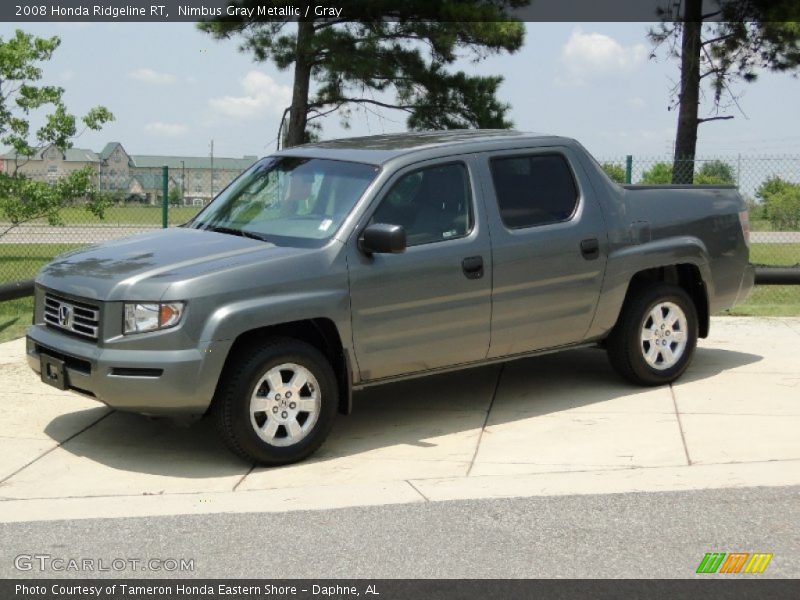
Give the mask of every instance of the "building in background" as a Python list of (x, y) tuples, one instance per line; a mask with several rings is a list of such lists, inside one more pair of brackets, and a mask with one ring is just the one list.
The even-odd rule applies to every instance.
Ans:
[(96, 173), (96, 184), (100, 191), (118, 195), (121, 201), (160, 204), (162, 191), (162, 168), (166, 165), (169, 170), (169, 190), (176, 188), (181, 192), (182, 204), (200, 206), (207, 203), (237, 176), (257, 160), (257, 156), (245, 156), (241, 158), (146, 155), (130, 155), (119, 142), (110, 142), (98, 153), (88, 149), (70, 148), (63, 152), (53, 145), (43, 148), (32, 157), (18, 159), (14, 153), (8, 153), (0, 156), (0, 171), (11, 172), (15, 170), (35, 180), (52, 182), (72, 171), (88, 167)]

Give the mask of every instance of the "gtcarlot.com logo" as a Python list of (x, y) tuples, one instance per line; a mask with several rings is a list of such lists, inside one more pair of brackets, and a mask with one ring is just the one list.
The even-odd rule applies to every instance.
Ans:
[(764, 572), (772, 559), (773, 553), (725, 553), (717, 552), (715, 553), (706, 553), (697, 568), (696, 573), (703, 574), (760, 574)]
[(19, 571), (58, 572), (137, 572), (145, 571), (162, 572), (195, 572), (194, 559), (178, 558), (141, 558), (121, 557), (111, 558), (59, 557), (46, 554), (19, 554), (14, 559), (14, 566)]

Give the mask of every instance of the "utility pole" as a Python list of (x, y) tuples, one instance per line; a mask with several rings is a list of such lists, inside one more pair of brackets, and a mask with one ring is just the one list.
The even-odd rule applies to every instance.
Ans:
[(211, 198), (213, 201), (214, 193), (214, 140), (212, 139), (210, 143), (210, 154), (211, 180), (210, 184)]
[(181, 174), (181, 201), (184, 206), (185, 204), (185, 161), (181, 160), (182, 169)]

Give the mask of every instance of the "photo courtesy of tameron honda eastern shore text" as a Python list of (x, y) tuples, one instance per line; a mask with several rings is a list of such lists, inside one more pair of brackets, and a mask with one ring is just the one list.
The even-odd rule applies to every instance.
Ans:
[(68, 252), (42, 268), (36, 279), (34, 323), (27, 332), (27, 360), (46, 384), (90, 396), (118, 410), (186, 419), (210, 416), (230, 450), (249, 460), (271, 466), (301, 460), (320, 448), (337, 414), (350, 412), (353, 391), (362, 387), (579, 346), (603, 346), (619, 374), (640, 385), (665, 385), (680, 377), (690, 363), (698, 338), (709, 336), (709, 316), (744, 299), (752, 287), (746, 204), (733, 186), (621, 186), (611, 181), (581, 145), (568, 138), (506, 131), (475, 130), (375, 136), (317, 143), (288, 149), (256, 162), (187, 224)]

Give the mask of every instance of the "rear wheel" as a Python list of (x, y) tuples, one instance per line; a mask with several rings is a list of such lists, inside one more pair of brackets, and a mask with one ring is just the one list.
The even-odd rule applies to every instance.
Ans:
[(265, 465), (282, 465), (302, 460), (318, 449), (324, 441), (332, 426), (338, 402), (338, 392), (334, 373), (327, 359), (313, 346), (296, 340), (281, 338), (242, 352), (237, 362), (228, 370), (221, 383), (215, 400), (214, 413), (218, 430), (224, 442), (234, 453), (248, 460)]
[(681, 287), (664, 283), (658, 283), (647, 287), (641, 287), (631, 293), (624, 306), (618, 322), (607, 339), (607, 351), (612, 366), (624, 377), (637, 384), (650, 386), (670, 383), (682, 375), (690, 363), (696, 346), (698, 334), (698, 322), (695, 304)]

